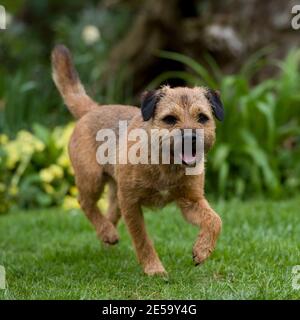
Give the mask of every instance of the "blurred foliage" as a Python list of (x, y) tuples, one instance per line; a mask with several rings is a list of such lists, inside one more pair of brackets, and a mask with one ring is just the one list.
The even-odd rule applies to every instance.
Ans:
[[(238, 75), (222, 75), (215, 62), (209, 60), (214, 72), (209, 72), (194, 60), (180, 54), (171, 52), (162, 52), (162, 57), (179, 61), (189, 66), (190, 72), (176, 72), (176, 76), (181, 77), (190, 85), (208, 85), (221, 91), (226, 113), (225, 121), (217, 126), (217, 143), (209, 155), (207, 169), (206, 190), (217, 197), (239, 197), (246, 198), (259, 195), (266, 195), (274, 198), (285, 197), (299, 193), (300, 183), (300, 77), (299, 69), (300, 51), (291, 51), (284, 61), (274, 62), (281, 70), (277, 78), (267, 80), (259, 84), (251, 85), (251, 80), (255, 74), (256, 66), (261, 65), (260, 53), (251, 58)], [(73, 127), (72, 123), (64, 127), (56, 127), (53, 131), (39, 124), (33, 124), (32, 132), (20, 130), (14, 140), (3, 134), (0, 137), (0, 212), (4, 212), (15, 206), (25, 208), (59, 206), (70, 208), (79, 206), (76, 200), (77, 192), (67, 152), (67, 143)], [(174, 77), (175, 73), (169, 72), (152, 81), (151, 86), (156, 86), (170, 76)]]
[(130, 21), (130, 11), (125, 4), (112, 8), (106, 5), (106, 1), (68, 1), (30, 0), (26, 1), (1, 1), (7, 11), (7, 29), (0, 32), (0, 131), (12, 136), (16, 134), (20, 129), (29, 129), (35, 121), (51, 127), (68, 122), (71, 118), (63, 104), (52, 82), (50, 66), (50, 54), (53, 47), (56, 43), (63, 43), (76, 53), (75, 62), (84, 83), (95, 92), (91, 93), (100, 101), (104, 103), (121, 102), (128, 101), (131, 95), (130, 84), (122, 80), (122, 76), (112, 80), (107, 84), (100, 84), (101, 75), (111, 47), (122, 35)]
[(274, 197), (288, 196), (299, 193), (300, 187), (300, 74), (299, 70), (300, 62), (300, 50), (292, 50), (283, 61), (272, 62), (281, 70), (276, 78), (268, 79), (256, 85), (251, 84), (256, 72), (263, 66), (263, 51), (257, 53), (251, 57), (238, 74), (228, 75), (222, 74), (216, 63), (207, 55), (207, 61), (210, 65), (212, 72), (210, 72), (194, 60), (181, 54), (172, 52), (162, 52), (161, 57), (178, 61), (184, 64), (189, 68), (189, 72), (172, 71), (162, 74), (151, 83), (149, 87), (155, 87), (170, 78), (178, 77), (184, 80), (190, 86), (204, 85), (221, 91), (221, 98), (224, 104), (226, 114), (224, 123), (219, 124), (217, 130), (217, 143), (209, 155), (207, 170), (206, 189), (219, 197), (235, 196), (240, 197), (249, 197), (255, 195), (266, 195)]
[[(9, 139), (7, 135), (1, 133), (0, 137), (0, 213), (6, 212), (10, 209), (19, 208), (27, 208), (60, 206), (66, 209), (80, 208), (77, 199), (78, 192), (74, 180), (73, 172), (67, 152), (67, 145), (74, 126), (73, 122), (63, 127), (57, 127), (52, 131), (39, 124), (33, 124), (33, 133), (24, 130), (20, 130), (15, 139)], [(103, 209), (106, 205), (105, 196), (99, 203)]]
[(66, 204), (69, 206), (72, 201), (72, 196), (76, 196), (76, 189), (74, 186), (74, 179), (72, 175), (72, 171), (67, 153), (67, 143), (73, 128), (73, 123), (64, 128), (57, 127), (53, 132), (40, 125), (34, 125), (33, 134), (24, 130), (19, 131), (15, 139), (11, 140), (3, 133), (0, 137), (1, 141), (0, 150), (2, 156), (0, 164), (0, 212), (4, 212), (13, 206), (25, 208), (40, 207), (46, 207)]
[[(66, 150), (66, 146), (73, 124), (68, 124), (71, 118), (52, 82), (50, 66), (50, 52), (55, 43), (65, 43), (75, 54), (75, 63), (82, 80), (91, 91), (91, 95), (103, 103), (132, 103), (131, 87), (125, 68), (107, 83), (100, 82), (109, 52), (127, 30), (133, 15), (125, 0), (116, 6), (107, 6), (108, 1), (57, 1), (40, 0), (12, 1), (1, 1), (6, 8), (8, 16), (8, 29), (0, 32), (0, 213), (16, 206), (24, 208), (59, 206), (69, 208), (78, 206), (76, 199), (77, 192)], [(264, 49), (249, 58), (238, 74), (224, 74), (208, 54), (205, 59), (208, 68), (188, 57), (174, 52), (161, 52), (161, 57), (184, 65), (187, 71), (169, 71), (160, 75), (148, 86), (153, 88), (172, 79), (182, 80), (189, 86), (204, 85), (220, 90), (226, 113), (225, 122), (218, 125), (216, 145), (209, 155), (207, 169), (206, 190), (213, 195), (226, 198), (234, 196), (245, 198), (260, 195), (277, 198), (299, 193), (300, 187), (300, 75), (299, 71), (300, 51), (291, 51), (283, 61), (272, 61), (279, 71), (277, 77), (267, 79), (260, 83), (255, 83), (256, 73), (264, 67)]]

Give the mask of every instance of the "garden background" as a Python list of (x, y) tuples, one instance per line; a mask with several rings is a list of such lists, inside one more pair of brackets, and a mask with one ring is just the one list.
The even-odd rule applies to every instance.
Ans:
[[(297, 298), (299, 293), (291, 287), (291, 268), (299, 262), (300, 150), (300, 30), (293, 30), (291, 8), (298, 1), (216, 0), (167, 1), (105, 0), (83, 1), (18, 0), (0, 2), (6, 9), (7, 30), (0, 30), (0, 263), (8, 267), (8, 288), (0, 293), (5, 298), (110, 298)], [(56, 43), (63, 43), (71, 49), (79, 74), (90, 95), (102, 103), (138, 104), (141, 91), (168, 83), (172, 85), (204, 85), (220, 90), (226, 113), (225, 121), (217, 126), (217, 142), (207, 159), (206, 190), (207, 196), (224, 220), (223, 235), (216, 253), (199, 272), (192, 267), (190, 251), (197, 230), (189, 226), (181, 231), (182, 219), (173, 205), (164, 209), (161, 218), (156, 215), (147, 214), (150, 230), (161, 254), (167, 256), (169, 267), (175, 275), (167, 284), (159, 280), (145, 280), (139, 272), (124, 225), (120, 226), (124, 241), (109, 253), (103, 251), (97, 242), (92, 229), (84, 219), (77, 202), (77, 191), (67, 153), (67, 144), (74, 123), (51, 80), (50, 51)], [(129, 252), (129, 260), (118, 269), (118, 257), (124, 250)], [(168, 249), (164, 247), (165, 237), (172, 240)], [(65, 273), (73, 275), (76, 280), (71, 284)], [(84, 273), (81, 267), (85, 260), (90, 261)], [(105, 198), (100, 201), (100, 207), (106, 208)], [(49, 270), (49, 262), (56, 266)], [(196, 281), (200, 286), (191, 288)]]

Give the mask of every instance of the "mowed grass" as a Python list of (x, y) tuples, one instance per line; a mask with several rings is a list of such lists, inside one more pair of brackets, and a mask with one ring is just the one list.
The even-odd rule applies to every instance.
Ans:
[(245, 202), (234, 201), (213, 203), (213, 206), (223, 219), (223, 231), (214, 254), (203, 265), (195, 267), (192, 261), (192, 247), (198, 232), (197, 228), (186, 223), (177, 208), (170, 206), (157, 212), (146, 211), (147, 226), (161, 259), (169, 273), (168, 279), (144, 276), (137, 263), (128, 233), (123, 222), (119, 225), (121, 240), (117, 246), (107, 248), (99, 243), (92, 228), (82, 213), (67, 213), (58, 209), (23, 212), (0, 216), (0, 264), (5, 266), (7, 274), (7, 290), (0, 290), (0, 299), (299, 299), (300, 291), (292, 289), (292, 266), (300, 264), (299, 248), (300, 242), (300, 198), (278, 202), (260, 200)]

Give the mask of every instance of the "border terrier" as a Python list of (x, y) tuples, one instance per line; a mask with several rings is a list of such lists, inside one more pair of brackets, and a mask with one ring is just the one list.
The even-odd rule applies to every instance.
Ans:
[[(164, 275), (166, 272), (147, 233), (142, 210), (142, 206), (161, 207), (170, 202), (176, 202), (187, 222), (196, 225), (201, 229), (193, 247), (193, 259), (196, 264), (200, 264), (212, 253), (221, 230), (222, 223), (220, 218), (210, 206), (204, 195), (204, 171), (197, 175), (186, 175), (184, 169), (190, 165), (183, 160), (182, 164), (110, 164), (100, 165), (96, 160), (96, 152), (99, 145), (95, 138), (99, 129), (110, 128), (115, 131), (118, 139), (118, 121), (123, 120), (129, 121), (128, 131), (137, 128), (142, 128), (148, 132), (153, 128), (168, 129), (204, 129), (204, 149), (206, 154), (215, 142), (215, 118), (221, 121), (224, 116), (224, 109), (218, 92), (204, 87), (180, 87), (172, 88), (164, 86), (157, 90), (145, 92), (142, 96), (141, 108), (124, 105), (100, 105), (93, 101), (86, 93), (75, 70), (69, 50), (64, 45), (57, 45), (52, 52), (52, 59), (53, 79), (68, 108), (77, 121), (69, 143), (69, 154), (75, 174), (75, 180), (79, 193), (79, 202), (82, 209), (95, 228), (97, 235), (104, 243), (112, 245), (117, 243), (119, 239), (116, 227), (119, 220), (122, 215), (131, 236), (138, 260), (147, 275)], [(109, 205), (107, 213), (104, 216), (96, 204), (107, 183), (109, 191)]]

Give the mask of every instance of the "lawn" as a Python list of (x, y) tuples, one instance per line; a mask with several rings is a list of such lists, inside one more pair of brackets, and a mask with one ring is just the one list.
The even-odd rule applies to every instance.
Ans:
[(110, 248), (105, 247), (99, 243), (92, 228), (81, 212), (66, 213), (58, 209), (14, 213), (0, 216), (0, 263), (6, 267), (7, 277), (7, 290), (0, 290), (0, 299), (228, 299), (300, 299), (300, 292), (292, 288), (292, 266), (300, 264), (299, 246), (300, 242), (300, 198), (278, 202), (258, 200), (246, 202), (234, 201), (213, 203), (213, 207), (219, 212), (223, 220), (223, 231), (214, 254), (203, 265), (195, 267), (192, 262), (192, 248), (198, 229), (185, 222), (175, 207), (169, 206), (159, 212), (146, 213), (148, 229), (169, 275), (168, 279), (145, 277), (137, 264), (129, 236), (123, 222), (119, 226), (121, 241), (117, 246)]

